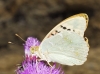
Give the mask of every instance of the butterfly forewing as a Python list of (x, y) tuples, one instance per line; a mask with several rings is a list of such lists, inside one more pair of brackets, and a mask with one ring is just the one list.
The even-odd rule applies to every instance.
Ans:
[(59, 33), (63, 30), (72, 31), (77, 33), (81, 36), (83, 37), (84, 36), (84, 32), (86, 29), (88, 25), (88, 15), (84, 13), (80, 13), (82, 14), (78, 14), (70, 17), (66, 19), (60, 23), (55, 27), (47, 34), (45, 38), (47, 38), (51, 36), (53, 36), (58, 33)]

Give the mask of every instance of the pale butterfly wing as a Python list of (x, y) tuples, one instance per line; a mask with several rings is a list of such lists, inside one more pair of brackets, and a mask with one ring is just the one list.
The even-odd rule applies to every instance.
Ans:
[(66, 31), (62, 31), (61, 33), (56, 34), (56, 35), (46, 39), (42, 42), (39, 49), (40, 55), (39, 55), (42, 60), (46, 60), (48, 62), (55, 62), (66, 65), (72, 65), (70, 66), (75, 65), (79, 65), (83, 64), (86, 60), (87, 59), (86, 56), (87, 58), (89, 48), (86, 41), (83, 39), (85, 38), (83, 38), (76, 33), (74, 32), (69, 31), (69, 32), (65, 30)]
[(35, 53), (43, 60), (46, 60), (48, 62), (56, 62), (66, 65), (79, 65), (83, 64), (86, 60), (88, 58), (86, 58), (88, 54), (89, 46), (88, 48), (88, 43), (84, 40), (83, 35), (84, 37), (84, 31), (86, 30), (88, 23), (88, 18), (87, 14), (81, 13), (83, 14), (78, 14), (68, 18), (67, 19), (63, 21), (51, 30), (44, 39), (40, 45), (38, 52)]
[(81, 36), (83, 37), (84, 36), (84, 32), (86, 29), (88, 25), (88, 21), (89, 19), (87, 14), (83, 13), (79, 14), (78, 14), (70, 17), (66, 19), (60, 23), (55, 27), (47, 34), (45, 38), (47, 38), (56, 34), (62, 31), (62, 30), (66, 30), (73, 31), (77, 33)]

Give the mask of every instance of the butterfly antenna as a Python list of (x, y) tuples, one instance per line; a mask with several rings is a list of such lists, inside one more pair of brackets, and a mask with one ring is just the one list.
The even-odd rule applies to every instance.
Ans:
[(25, 42), (25, 41), (22, 37), (17, 34), (14, 34), (21, 39), (21, 40)]

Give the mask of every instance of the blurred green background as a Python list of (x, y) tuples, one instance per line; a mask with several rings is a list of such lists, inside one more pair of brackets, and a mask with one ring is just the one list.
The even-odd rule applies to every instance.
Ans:
[[(14, 35), (16, 34), (16, 33), (20, 35), (22, 38), (26, 40), (29, 36), (35, 37), (39, 39), (41, 41), (50, 30), (60, 22), (66, 18), (75, 14), (82, 13), (87, 13), (89, 17), (89, 24), (87, 29), (85, 33), (85, 36), (88, 37), (90, 46), (90, 49), (87, 61), (82, 65), (80, 66), (63, 66), (64, 71), (65, 69), (65, 74), (100, 74), (100, 0), (0, 0), (0, 74), (16, 74), (15, 69), (16, 71), (17, 65), (18, 64), (20, 64), (24, 58), (24, 50), (23, 46), (24, 42)], [(13, 42), (13, 44), (8, 44), (8, 40), (9, 41)]]

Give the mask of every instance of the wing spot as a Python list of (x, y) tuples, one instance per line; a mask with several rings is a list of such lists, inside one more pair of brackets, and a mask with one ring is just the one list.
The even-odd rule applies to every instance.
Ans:
[(71, 29), (68, 29), (66, 30), (71, 31)]
[(63, 27), (64, 30), (68, 28), (64, 27)]
[(56, 33), (60, 33), (60, 31), (55, 30)]
[(64, 26), (60, 25), (61, 28), (64, 28), (62, 27)]
[(86, 17), (86, 20), (88, 20), (88, 17)]
[(52, 37), (53, 36), (55, 35), (51, 33)]
[(56, 33), (59, 33), (57, 32), (59, 31), (55, 30)]
[(67, 28), (61, 25), (59, 26), (65, 30), (66, 28), (67, 30)]

